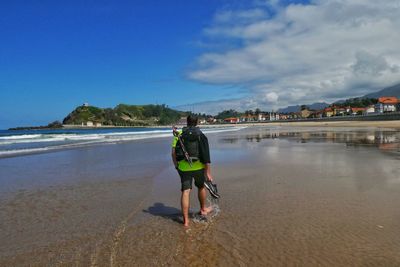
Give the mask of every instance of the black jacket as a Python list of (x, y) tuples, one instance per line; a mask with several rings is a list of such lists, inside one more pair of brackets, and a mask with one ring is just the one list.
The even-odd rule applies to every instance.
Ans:
[(202, 132), (200, 136), (199, 149), (200, 154), (199, 157), (200, 161), (205, 164), (210, 163), (211, 163), (210, 158), (209, 144), (207, 138)]

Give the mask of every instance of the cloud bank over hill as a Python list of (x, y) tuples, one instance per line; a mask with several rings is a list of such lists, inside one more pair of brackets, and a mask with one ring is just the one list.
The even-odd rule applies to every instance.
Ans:
[(281, 5), (278, 1), (256, 1), (251, 8), (240, 10), (224, 10), (217, 12), (209, 26), (203, 30), (203, 41), (210, 48), (199, 56), (187, 75), (189, 79), (208, 84), (229, 85), (233, 88), (239, 88), (247, 96), (243, 98), (201, 103), (195, 107), (200, 111), (216, 112), (225, 108), (246, 109), (258, 107), (265, 109), (275, 109), (289, 105), (315, 102), (319, 101), (332, 102), (338, 99), (360, 96), (400, 82), (400, 52), (398, 48), (400, 41), (400, 2), (392, 0), (383, 1), (367, 0), (316, 0), (306, 4)]

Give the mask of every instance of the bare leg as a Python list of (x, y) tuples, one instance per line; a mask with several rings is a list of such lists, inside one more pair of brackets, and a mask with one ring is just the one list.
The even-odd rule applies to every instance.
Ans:
[(206, 215), (213, 209), (210, 207), (206, 207), (206, 197), (207, 191), (206, 193), (206, 189), (203, 185), (203, 187), (198, 189), (198, 197), (200, 204), (200, 212), (202, 215)]
[(189, 214), (190, 196), (190, 189), (188, 189), (183, 191), (182, 190), (181, 199), (181, 207), (183, 216), (183, 220), (184, 226), (189, 226)]

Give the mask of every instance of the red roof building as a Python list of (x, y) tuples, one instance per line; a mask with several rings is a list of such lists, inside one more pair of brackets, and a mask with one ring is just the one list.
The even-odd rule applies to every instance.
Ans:
[(387, 104), (395, 105), (399, 103), (399, 99), (396, 97), (379, 97), (378, 102), (378, 103)]
[(397, 111), (397, 106), (399, 103), (400, 102), (398, 98), (396, 97), (381, 97), (378, 99), (378, 103), (376, 105), (376, 111), (380, 113), (389, 112), (393, 112)]
[(365, 113), (367, 108), (363, 108), (353, 107), (352, 106), (351, 111), (352, 114)]
[(238, 118), (232, 117), (224, 119), (224, 122), (229, 123), (237, 123), (238, 122)]

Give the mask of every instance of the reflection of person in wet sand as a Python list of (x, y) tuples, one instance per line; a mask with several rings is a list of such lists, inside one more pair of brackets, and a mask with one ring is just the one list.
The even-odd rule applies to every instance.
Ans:
[(200, 204), (200, 210), (199, 214), (206, 215), (211, 211), (211, 207), (206, 207), (206, 197), (207, 191), (204, 184), (205, 179), (212, 181), (210, 166), (210, 157), (208, 139), (200, 130), (197, 126), (198, 119), (190, 114), (187, 118), (187, 127), (183, 128), (180, 134), (187, 152), (192, 160), (192, 165), (184, 157), (183, 151), (178, 141), (178, 137), (174, 137), (172, 145), (172, 158), (175, 168), (177, 169), (181, 179), (181, 204), (184, 226), (189, 226), (189, 220), (190, 192), (192, 188), (192, 184), (193, 178), (198, 189), (198, 197)]

